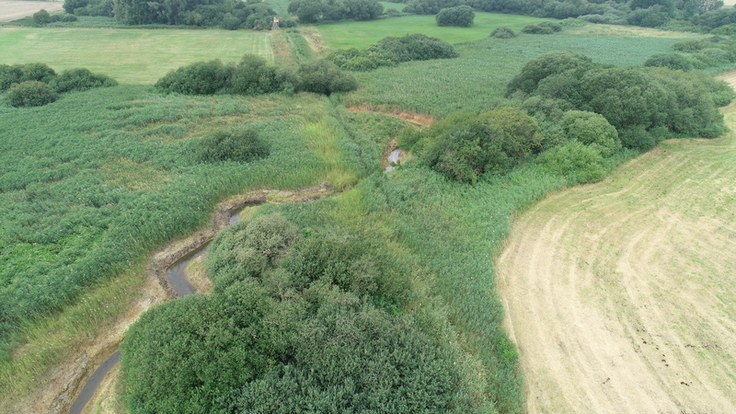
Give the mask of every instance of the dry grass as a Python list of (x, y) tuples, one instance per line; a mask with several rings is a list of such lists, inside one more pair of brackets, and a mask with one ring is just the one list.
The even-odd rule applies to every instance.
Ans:
[[(736, 276), (736, 136), (731, 134), (716, 140), (672, 140), (625, 165), (601, 183), (572, 188), (546, 198), (517, 219), (507, 246), (498, 260), (500, 288), (507, 311), (505, 325), (518, 346), (530, 413), (553, 412), (579, 413), (736, 412)], [(724, 109), (729, 125), (736, 128), (736, 105)]]

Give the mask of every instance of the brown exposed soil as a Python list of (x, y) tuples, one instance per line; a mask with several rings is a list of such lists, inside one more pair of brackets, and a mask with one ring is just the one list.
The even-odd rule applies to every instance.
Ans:
[(18, 1), (0, 0), (0, 21), (10, 21), (20, 19), (32, 15), (42, 9), (44, 9), (49, 12), (59, 11), (62, 10), (63, 2), (61, 1)]
[[(77, 353), (56, 367), (50, 375), (49, 380), (27, 398), (16, 405), (13, 412), (20, 414), (34, 414), (41, 413), (60, 414), (68, 412), (76, 396), (97, 367), (116, 351), (129, 326), (151, 307), (170, 299), (176, 296), (166, 277), (166, 269), (177, 261), (211, 241), (220, 230), (227, 226), (231, 215), (248, 204), (268, 202), (301, 202), (328, 197), (335, 191), (328, 183), (317, 186), (293, 191), (281, 190), (262, 190), (252, 191), (229, 199), (219, 205), (208, 227), (199, 230), (187, 238), (176, 240), (154, 251), (149, 257), (147, 277), (141, 289), (139, 298), (131, 306), (114, 324), (103, 330)], [(82, 413), (117, 413), (120, 406), (117, 400), (116, 387), (119, 369), (113, 369), (98, 389), (94, 397)], [(206, 290), (208, 282), (200, 273), (194, 282)]]
[[(505, 328), (519, 349), (528, 413), (736, 413), (736, 193), (736, 138), (732, 134), (716, 140), (672, 140), (623, 166), (601, 183), (575, 187), (547, 197), (517, 218), (505, 248), (498, 258), (498, 284), (506, 309)], [(723, 109), (731, 128), (736, 127), (736, 106)], [(723, 77), (734, 82), (736, 72)]]

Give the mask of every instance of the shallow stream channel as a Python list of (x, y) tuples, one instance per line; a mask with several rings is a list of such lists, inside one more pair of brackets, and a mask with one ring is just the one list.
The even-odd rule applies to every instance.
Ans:
[[(193, 241), (178, 252), (180, 258), (176, 259), (175, 254), (173, 263), (162, 265), (164, 271), (157, 275), (159, 281), (172, 299), (186, 296), (198, 292), (186, 277), (187, 266), (194, 260), (205, 254), (209, 243), (220, 230), (239, 221), (245, 210), (269, 202), (268, 193), (278, 193), (282, 196), (286, 195), (291, 198), (290, 202), (304, 202), (328, 197), (334, 194), (333, 189), (326, 183), (321, 186), (304, 190), (273, 192), (265, 191), (256, 196), (252, 195), (221, 209), (214, 221), (215, 225), (211, 233), (204, 236), (194, 237)], [(87, 380), (71, 406), (69, 414), (83, 414), (86, 406), (95, 396), (99, 387), (110, 372), (119, 364), (121, 351), (117, 350), (95, 370)], [(399, 163), (402, 149), (393, 149), (386, 158), (387, 164), (384, 172), (391, 172)]]

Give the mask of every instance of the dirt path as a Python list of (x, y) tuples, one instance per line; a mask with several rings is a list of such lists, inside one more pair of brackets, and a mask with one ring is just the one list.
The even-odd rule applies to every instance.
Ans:
[[(498, 259), (499, 287), (506, 309), (505, 327), (519, 350), (529, 413), (699, 413), (736, 413), (736, 138), (733, 134), (717, 140), (673, 140), (628, 163), (603, 182), (569, 189), (548, 197), (517, 218), (505, 249)], [(724, 109), (730, 127), (736, 130), (736, 106)]]
[(10, 21), (33, 15), (33, 14), (42, 9), (44, 9), (49, 12), (59, 11), (62, 10), (63, 1), (22, 1), (0, 0), (0, 22), (5, 21)]

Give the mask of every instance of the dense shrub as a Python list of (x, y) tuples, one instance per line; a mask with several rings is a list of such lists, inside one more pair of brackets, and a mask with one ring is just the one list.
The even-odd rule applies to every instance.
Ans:
[(393, 316), (374, 303), (384, 304), (381, 298), (401, 299), (394, 286), (408, 287), (406, 276), (392, 269), (393, 262), (375, 248), (352, 237), (311, 235), (303, 240), (296, 227), (279, 215), (263, 215), (224, 230), (211, 244), (206, 267), (216, 287), (210, 296), (195, 295), (165, 304), (148, 313), (131, 328), (121, 347), (123, 376), (131, 408), (136, 412), (179, 413), (226, 412), (345, 412), (357, 409), (398, 412), (463, 411), (470, 408), (457, 398), (460, 379), (447, 353), (436, 340), (419, 329), (410, 316)]
[(42, 9), (35, 13), (34, 13), (32, 17), (35, 24), (41, 26), (43, 26), (51, 22), (51, 17), (49, 13), (44, 9)]
[(606, 171), (603, 165), (603, 158), (597, 150), (578, 141), (572, 141), (563, 145), (555, 147), (544, 152), (538, 156), (535, 162), (540, 169), (551, 174), (566, 177), (571, 184), (594, 182), (602, 180), (606, 176)]
[(439, 27), (440, 26), (470, 27), (473, 23), (475, 14), (472, 8), (466, 5), (462, 5), (460, 6), (441, 9), (436, 16), (436, 21)]
[(674, 70), (679, 70), (688, 71), (692, 69), (692, 62), (683, 56), (683, 55), (675, 53), (663, 53), (661, 54), (656, 54), (649, 57), (644, 64), (645, 67), (667, 67)]
[[(236, 0), (156, 0), (152, 1), (136, 0), (115, 0), (113, 13), (116, 19), (130, 25), (153, 24), (209, 26), (217, 26), (227, 29), (233, 30), (241, 28), (254, 29), (270, 29), (276, 12), (264, 3), (252, 4)], [(75, 1), (87, 1), (85, 0), (71, 0)]]
[(653, 146), (667, 135), (671, 133), (710, 137), (720, 135), (725, 129), (721, 114), (716, 110), (714, 96), (718, 96), (718, 104), (726, 103), (732, 96), (722, 86), (712, 81), (703, 81), (702, 76), (687, 72), (675, 71), (665, 67), (636, 69), (615, 67), (611, 68), (593, 64), (580, 56), (562, 53), (552, 53), (530, 61), (507, 86), (507, 95), (524, 97), (528, 94), (541, 98), (540, 101), (563, 102), (557, 106), (600, 114), (617, 130), (623, 146), (645, 150)]
[(486, 173), (504, 173), (520, 163), (528, 156), (542, 148), (543, 137), (536, 121), (523, 110), (513, 107), (504, 107), (475, 116), (471, 114), (459, 114), (444, 121), (425, 133), (426, 137), (417, 144), (422, 163), (441, 172), (458, 181), (475, 182)]
[(261, 56), (248, 54), (243, 57), (232, 73), (232, 91), (237, 94), (248, 95), (256, 95), (269, 93), (278, 91), (282, 89), (282, 81), (278, 75), (277, 67), (269, 65)]
[(30, 63), (26, 64), (19, 65), (23, 74), (19, 80), (20, 82), (29, 81), (38, 81), (48, 83), (56, 77), (56, 72), (51, 68), (47, 65), (43, 63)]
[(305, 63), (299, 66), (297, 73), (299, 80), (298, 90), (302, 91), (311, 92), (329, 95), (335, 92), (347, 92), (357, 89), (358, 84), (354, 76), (344, 73), (333, 63), (327, 60), (322, 59), (312, 62)]
[(334, 51), (325, 58), (334, 63), (339, 67), (346, 70), (367, 71), (383, 66), (392, 66), (402, 62), (417, 60), (424, 60), (454, 58), (459, 56), (452, 45), (443, 40), (421, 34), (413, 34), (400, 37), (387, 37), (372, 45), (368, 49), (360, 51), (354, 48)]
[(17, 65), (9, 66), (11, 65), (0, 64), (0, 92), (3, 92), (9, 88), (13, 84), (21, 82), (21, 80), (23, 73), (21, 65)]
[(619, 139), (617, 130), (601, 115), (593, 112), (577, 111), (568, 111), (562, 118), (560, 123), (568, 139), (578, 141), (598, 151), (604, 157), (609, 157), (618, 151), (621, 147), (621, 143)]
[(558, 32), (562, 30), (562, 26), (556, 23), (550, 22), (543, 22), (536, 25), (529, 25), (525, 26), (522, 30), (523, 33), (532, 34), (552, 34)]
[(377, 0), (346, 0), (339, 2), (331, 0), (292, 0), (289, 4), (287, 10), (290, 14), (296, 15), (301, 23), (314, 23), (320, 21), (337, 21), (347, 19), (362, 21), (375, 19), (382, 15), (383, 11), (383, 7)]
[(505, 26), (500, 26), (495, 29), (491, 32), (490, 37), (504, 39), (508, 39), (516, 37), (517, 35), (513, 30)]
[(20, 83), (14, 84), (7, 90), (4, 96), (4, 100), (8, 105), (16, 107), (23, 107), (42, 106), (57, 100), (58, 96), (54, 89), (46, 83), (35, 81), (25, 81)]
[(436, 14), (445, 8), (451, 8), (467, 4), (465, 0), (408, 0), (406, 5), (403, 11), (407, 13), (424, 14)]
[(173, 70), (156, 82), (155, 87), (161, 91), (188, 94), (207, 95), (215, 93), (231, 86), (231, 80), (234, 69), (232, 66), (224, 65), (219, 59), (206, 62), (198, 62)]
[(60, 93), (72, 91), (80, 91), (100, 87), (107, 87), (116, 86), (117, 82), (113, 79), (105, 75), (94, 74), (87, 69), (83, 68), (79, 68), (64, 71), (49, 83), (56, 91)]
[(205, 136), (199, 143), (195, 149), (194, 158), (201, 162), (235, 161), (242, 162), (247, 162), (268, 156), (270, 151), (268, 145), (259, 139), (257, 130), (248, 128), (236, 130), (220, 130), (214, 131)]

